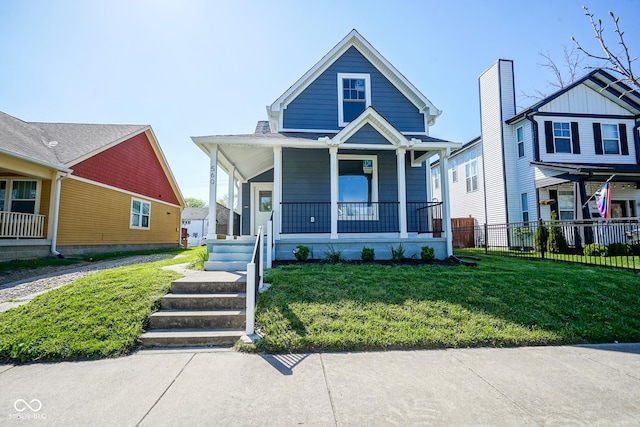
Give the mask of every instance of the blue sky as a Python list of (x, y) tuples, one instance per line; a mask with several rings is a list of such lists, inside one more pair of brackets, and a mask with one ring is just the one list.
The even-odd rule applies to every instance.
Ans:
[[(271, 104), (354, 27), (444, 113), (431, 130), (432, 136), (465, 143), (479, 134), (478, 76), (498, 58), (514, 59), (516, 92), (533, 93), (535, 89), (550, 91), (547, 83), (552, 77), (540, 64), (539, 51), (548, 51), (560, 61), (563, 44), (571, 46), (571, 35), (596, 52), (598, 47), (581, 5), (587, 5), (603, 22), (614, 45), (609, 9), (621, 16), (621, 23), (634, 54), (640, 55), (640, 27), (636, 25), (640, 10), (639, 0), (456, 1), (299, 1), (113, 0), (108, 1), (4, 0), (0, 4), (0, 110), (26, 121), (151, 124), (184, 196), (208, 200), (208, 158), (192, 142), (189, 136), (253, 132), (256, 121), (266, 119), (265, 105)], [(518, 96), (518, 107), (527, 107), (535, 101)]]

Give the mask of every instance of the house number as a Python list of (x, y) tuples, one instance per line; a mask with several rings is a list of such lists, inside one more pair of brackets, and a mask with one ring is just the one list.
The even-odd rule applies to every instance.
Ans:
[(212, 165), (210, 169), (210, 183), (211, 185), (215, 185), (216, 181), (216, 167)]

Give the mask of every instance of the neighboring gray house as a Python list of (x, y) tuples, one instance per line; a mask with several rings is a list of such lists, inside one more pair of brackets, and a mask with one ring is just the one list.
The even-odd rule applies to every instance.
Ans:
[(207, 236), (209, 227), (209, 222), (208, 218), (209, 214), (209, 208), (207, 207), (201, 208), (191, 207), (187, 207), (182, 210), (181, 219), (182, 228), (186, 228), (187, 232), (188, 246), (197, 246), (201, 244), (203, 238)]
[[(183, 209), (181, 216), (182, 227), (187, 229), (188, 237), (188, 246), (197, 246), (203, 244), (203, 238), (207, 237), (209, 229), (209, 207), (200, 208), (188, 207)], [(221, 204), (217, 203), (216, 210), (217, 221), (216, 222), (216, 235), (223, 236), (228, 234), (229, 209)], [(233, 214), (236, 218), (234, 235), (239, 235), (239, 214)]]

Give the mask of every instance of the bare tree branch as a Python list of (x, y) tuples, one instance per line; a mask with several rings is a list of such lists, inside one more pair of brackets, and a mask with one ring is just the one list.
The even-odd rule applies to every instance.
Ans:
[[(573, 36), (572, 39), (576, 45), (577, 49), (589, 57), (600, 61), (604, 61), (604, 66), (598, 67), (612, 72), (622, 77), (616, 82), (623, 82), (640, 90), (640, 80), (638, 75), (634, 74), (632, 64), (637, 58), (631, 56), (629, 49), (624, 39), (624, 33), (620, 28), (619, 23), (619, 19), (613, 12), (609, 12), (615, 27), (614, 31), (617, 35), (618, 43), (621, 47), (622, 53), (617, 54), (612, 52), (604, 37), (604, 27), (601, 19), (595, 20), (594, 14), (590, 12), (586, 6), (583, 6), (585, 13), (588, 17), (596, 38), (602, 50), (602, 54), (600, 55), (587, 51)], [(597, 68), (595, 67), (586, 67), (589, 68)]]
[[(563, 58), (562, 62), (556, 62), (548, 50), (537, 54), (545, 60), (537, 64), (551, 71), (554, 79), (547, 82), (550, 87), (555, 91), (563, 88), (574, 82), (578, 76), (578, 70), (582, 69), (581, 65), (584, 59), (576, 48), (572, 47), (570, 49), (565, 45), (563, 45)], [(534, 88), (534, 94), (529, 94), (521, 92), (522, 97), (541, 100), (547, 97), (549, 93)]]

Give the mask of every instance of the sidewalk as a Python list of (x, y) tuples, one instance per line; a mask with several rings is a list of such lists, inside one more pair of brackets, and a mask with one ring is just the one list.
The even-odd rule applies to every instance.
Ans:
[(435, 425), (640, 425), (640, 343), (592, 346), (539, 347), (500, 349), (494, 348), (287, 355), (250, 355), (227, 351), (177, 351), (145, 350), (124, 358), (94, 361), (22, 365), (0, 365), (0, 425), (180, 426), (184, 425), (265, 426), (309, 425), (314, 426)]

